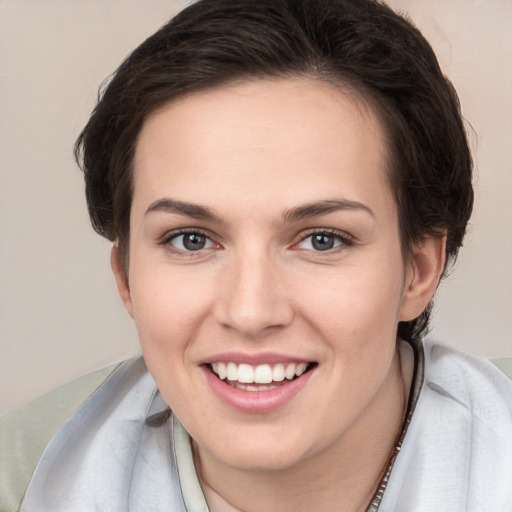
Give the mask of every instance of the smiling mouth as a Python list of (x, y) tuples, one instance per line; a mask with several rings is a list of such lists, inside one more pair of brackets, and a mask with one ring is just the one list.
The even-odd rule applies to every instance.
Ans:
[(239, 364), (232, 362), (217, 362), (209, 365), (212, 372), (221, 380), (232, 387), (243, 390), (257, 392), (268, 391), (282, 386), (295, 380), (316, 366), (316, 363), (291, 363), (263, 364), (254, 366), (247, 364)]

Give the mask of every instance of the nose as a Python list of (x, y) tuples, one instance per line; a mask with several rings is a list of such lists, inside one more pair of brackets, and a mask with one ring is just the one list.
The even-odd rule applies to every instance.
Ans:
[(225, 327), (231, 328), (248, 337), (254, 338), (287, 326), (291, 323), (294, 313), (284, 272), (277, 259), (266, 251), (246, 250), (229, 260), (220, 276), (218, 287), (218, 294), (215, 309), (216, 320)]

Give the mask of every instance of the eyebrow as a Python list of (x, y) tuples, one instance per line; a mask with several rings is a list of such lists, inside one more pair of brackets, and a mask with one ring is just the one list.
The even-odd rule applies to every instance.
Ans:
[(293, 222), (310, 219), (316, 217), (339, 211), (351, 210), (362, 211), (368, 213), (375, 220), (375, 214), (369, 207), (362, 203), (355, 201), (340, 199), (333, 199), (310, 203), (305, 205), (292, 208), (286, 211), (283, 216), (283, 222)]
[(146, 215), (150, 213), (160, 211), (183, 215), (199, 220), (205, 220), (218, 222), (222, 221), (220, 217), (207, 207), (188, 202), (180, 201), (169, 198), (163, 198), (152, 202), (144, 214)]
[[(305, 220), (339, 211), (353, 210), (366, 212), (375, 220), (375, 215), (369, 207), (360, 202), (342, 199), (332, 199), (317, 202), (313, 202), (286, 210), (282, 217), (282, 222), (294, 222)], [(147, 208), (145, 215), (154, 212), (162, 211), (187, 216), (199, 220), (206, 220), (221, 223), (222, 219), (209, 208), (193, 203), (181, 201), (170, 198), (163, 198), (155, 201)]]

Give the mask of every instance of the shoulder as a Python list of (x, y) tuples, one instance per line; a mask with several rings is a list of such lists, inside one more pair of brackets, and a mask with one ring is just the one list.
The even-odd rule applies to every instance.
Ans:
[(497, 445), (508, 446), (512, 437), (512, 380), (488, 360), (432, 341), (427, 341), (424, 346), (425, 356), (425, 375), (424, 388), (425, 396), (430, 398), (430, 402), (436, 403), (434, 410), (447, 417), (465, 418), (465, 422), (471, 425), (473, 442), (484, 439)]
[(508, 510), (512, 497), (510, 482), (512, 478), (512, 381), (499, 369), (486, 359), (462, 352), (437, 343), (426, 342), (425, 349), (424, 409), (418, 418), (427, 423), (421, 430), (430, 447), (435, 447), (438, 454), (434, 456), (436, 462), (431, 472), (437, 471), (438, 475), (448, 481), (456, 481), (459, 488), (464, 490), (460, 499), (466, 501), (468, 510)]
[(20, 510), (27, 511), (68, 512), (72, 510), (96, 510), (101, 503), (102, 510), (140, 510), (184, 510), (172, 439), (173, 429), (168, 406), (159, 393), (155, 383), (141, 358), (122, 363), (72, 415), (52, 438), (45, 448), (28, 483)]
[(52, 437), (82, 403), (99, 387), (118, 365), (113, 365), (83, 376), (61, 386), (0, 419), (0, 487), (2, 491), (0, 495), (0, 511), (5, 512), (17, 510), (22, 497), (34, 469), (45, 447)]
[(490, 421), (499, 417), (501, 422), (505, 417), (512, 421), (512, 381), (505, 373), (507, 366), (507, 360), (500, 361), (501, 369), (486, 359), (431, 341), (427, 341), (424, 346), (425, 356), (425, 385), (438, 394), (452, 400), (469, 411), (480, 419)]
[(485, 510), (504, 512), (509, 510), (512, 499), (512, 410), (512, 381), (488, 360), (427, 340), (424, 344), (424, 378), (418, 401), (383, 499), (382, 510), (418, 510), (432, 512), (463, 510), (474, 512)]

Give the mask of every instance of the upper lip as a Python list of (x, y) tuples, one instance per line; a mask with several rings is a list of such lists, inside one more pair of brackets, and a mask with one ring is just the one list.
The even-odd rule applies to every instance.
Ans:
[(254, 366), (265, 364), (292, 363), (310, 363), (314, 361), (301, 357), (292, 356), (279, 353), (268, 352), (256, 353), (253, 354), (237, 352), (225, 352), (223, 353), (216, 354), (199, 362), (199, 364), (209, 364), (221, 362), (232, 362), (238, 364), (248, 364)]

